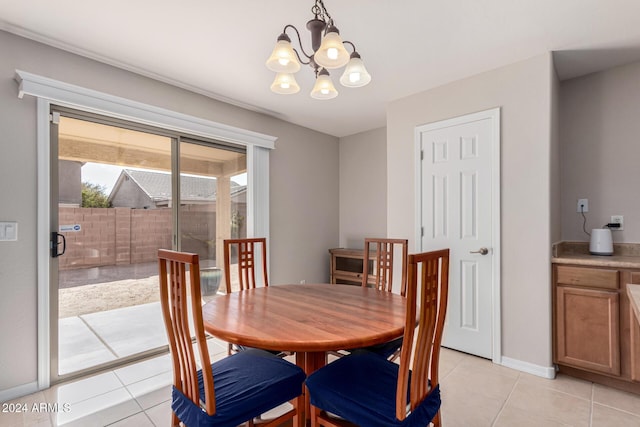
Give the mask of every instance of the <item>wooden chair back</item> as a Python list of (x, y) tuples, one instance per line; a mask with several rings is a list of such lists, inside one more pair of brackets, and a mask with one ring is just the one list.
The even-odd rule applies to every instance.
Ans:
[[(400, 295), (406, 296), (407, 273), (408, 239), (365, 238), (362, 285), (364, 287), (369, 286), (370, 281), (374, 281), (377, 289), (390, 292), (392, 291), (394, 266), (396, 252), (401, 253), (401, 280)], [(373, 271), (369, 271), (369, 265), (370, 257), (374, 259), (373, 266)]]
[[(202, 367), (205, 397), (199, 395), (196, 359), (194, 347), (192, 343), (192, 336), (196, 336), (196, 345), (201, 361), (209, 361), (209, 354), (205, 336), (201, 305), (199, 256), (196, 254), (159, 249), (158, 253), (160, 292), (160, 299), (163, 316), (173, 362), (173, 385), (198, 406), (201, 400), (206, 402), (205, 410), (210, 416), (215, 414), (215, 402), (214, 387), (211, 364), (203, 362)], [(190, 303), (194, 329), (193, 334), (189, 326), (188, 303)], [(172, 426), (176, 426), (180, 423), (174, 413), (172, 417)]]
[[(446, 313), (448, 294), (449, 268), (449, 249), (410, 255), (408, 259), (407, 306), (404, 344), (401, 351), (400, 364), (396, 394), (396, 416), (401, 421), (407, 416), (407, 396), (409, 381), (409, 373), (411, 369), (411, 381), (409, 393), (410, 406), (412, 410), (439, 384), (438, 375), (440, 348)], [(440, 426), (440, 410), (433, 421), (434, 426)]]
[(256, 262), (257, 254), (261, 261), (258, 267), (261, 271), (264, 286), (268, 286), (266, 238), (243, 238), (239, 239), (224, 239), (224, 265), (226, 288), (226, 293), (231, 293), (231, 272), (232, 266), (231, 261), (233, 249), (236, 248), (237, 260), (237, 267), (239, 286), (239, 291), (256, 287)]

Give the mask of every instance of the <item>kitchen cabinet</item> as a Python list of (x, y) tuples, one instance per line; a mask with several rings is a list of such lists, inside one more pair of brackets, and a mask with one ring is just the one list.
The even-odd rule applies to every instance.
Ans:
[[(329, 250), (330, 258), (330, 283), (335, 284), (339, 284), (362, 285), (363, 266), (364, 250), (343, 248), (335, 248)], [(373, 271), (373, 266), (374, 258), (370, 257), (368, 271)], [(369, 277), (369, 283), (375, 286), (375, 278)]]
[(617, 268), (611, 260), (603, 261), (599, 266), (596, 258), (591, 265), (572, 265), (565, 259), (553, 264), (553, 338), (554, 360), (560, 372), (636, 393), (640, 393), (640, 339), (637, 326), (632, 323), (632, 312), (626, 288), (626, 283), (640, 283), (640, 270), (625, 268)]
[(630, 343), (631, 351), (631, 377), (633, 381), (640, 382), (640, 286), (640, 281), (633, 284), (627, 284), (627, 294), (629, 298), (630, 304), (629, 310), (630, 314), (630, 329), (631, 339)]
[(557, 287), (556, 293), (557, 297), (556, 309), (557, 323), (557, 363), (565, 363), (573, 366), (616, 375), (620, 375), (619, 296), (617, 292), (582, 288), (561, 285)]
[(631, 350), (631, 376), (632, 380), (636, 382), (640, 382), (640, 317), (633, 315), (630, 318), (630, 324), (631, 338), (630, 342)]

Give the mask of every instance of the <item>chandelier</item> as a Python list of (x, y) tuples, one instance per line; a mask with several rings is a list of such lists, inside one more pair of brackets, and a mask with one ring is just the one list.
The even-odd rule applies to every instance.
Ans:
[[(328, 70), (337, 69), (346, 66), (339, 82), (346, 87), (361, 87), (371, 82), (371, 76), (367, 71), (361, 58), (352, 42), (342, 40), (336, 27), (322, 0), (315, 0), (315, 4), (311, 10), (315, 17), (305, 24), (311, 35), (313, 53), (308, 54), (303, 47), (299, 31), (295, 26), (289, 24), (284, 27), (282, 34), (278, 37), (276, 45), (271, 55), (266, 62), (266, 67), (277, 74), (271, 86), (272, 91), (279, 94), (293, 94), (299, 92), (300, 88), (293, 75), (301, 69), (301, 64), (308, 65), (313, 69), (316, 77), (316, 82), (310, 94), (314, 99), (331, 99), (336, 97), (338, 93), (333, 84)], [(293, 29), (297, 36), (299, 51), (292, 47), (290, 38), (286, 33), (288, 29)], [(349, 45), (353, 51), (350, 55), (344, 45)]]

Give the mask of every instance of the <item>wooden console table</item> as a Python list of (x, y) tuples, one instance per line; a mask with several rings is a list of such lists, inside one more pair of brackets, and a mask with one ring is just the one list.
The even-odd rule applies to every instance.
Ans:
[[(338, 284), (361, 285), (362, 283), (364, 249), (333, 248), (335, 249), (329, 249), (330, 259), (330, 284)], [(370, 254), (369, 265), (369, 272), (374, 272), (373, 266), (375, 253)], [(367, 283), (375, 286), (375, 279), (371, 274)]]

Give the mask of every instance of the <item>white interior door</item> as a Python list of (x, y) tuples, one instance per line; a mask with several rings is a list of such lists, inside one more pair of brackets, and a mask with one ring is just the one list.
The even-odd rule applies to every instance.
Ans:
[(496, 360), (500, 354), (499, 333), (499, 212), (499, 110), (495, 109), (418, 127), (416, 131), (417, 146), (420, 151), (419, 182), (419, 196), (420, 245), (422, 251), (438, 249), (447, 247), (451, 249), (449, 298), (443, 346), (487, 358)]

